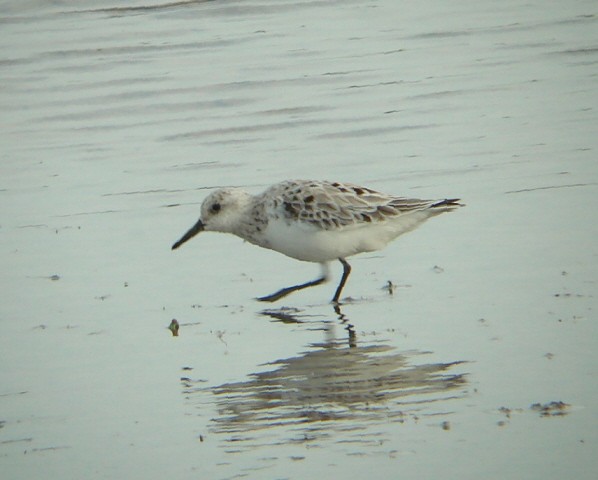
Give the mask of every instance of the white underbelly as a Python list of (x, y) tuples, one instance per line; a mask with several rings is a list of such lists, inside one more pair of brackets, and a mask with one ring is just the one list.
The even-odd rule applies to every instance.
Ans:
[(320, 230), (310, 224), (300, 223), (288, 224), (284, 221), (271, 221), (263, 233), (267, 244), (262, 245), (299, 260), (314, 262), (325, 262), (348, 257), (359, 253), (380, 250), (389, 242), (401, 234), (413, 229), (423, 221), (427, 215), (404, 215), (400, 222), (392, 221), (375, 224), (369, 223), (332, 230)]

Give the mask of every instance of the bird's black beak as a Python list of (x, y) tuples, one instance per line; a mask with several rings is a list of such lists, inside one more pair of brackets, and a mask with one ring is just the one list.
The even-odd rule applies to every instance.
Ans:
[(184, 243), (198, 234), (204, 230), (204, 225), (201, 219), (190, 229), (176, 242), (172, 245), (172, 250), (176, 249)]

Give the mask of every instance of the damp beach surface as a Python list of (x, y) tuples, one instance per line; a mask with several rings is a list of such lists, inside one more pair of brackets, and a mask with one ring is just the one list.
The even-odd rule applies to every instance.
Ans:
[[(3, 478), (283, 479), (332, 478), (593, 479), (597, 468), (597, 323), (598, 212), (597, 111), (598, 19), (594, 2), (526, 4), (519, 2), (301, 2), (249, 1), (119, 2), (16, 2), (4, 4), (1, 13), (0, 249), (2, 253), (0, 319), (0, 468)], [(346, 181), (392, 194), (418, 198), (461, 198), (466, 207), (432, 219), (379, 252), (355, 256), (340, 309), (328, 303), (341, 274), (338, 262), (331, 263), (332, 281), (266, 305), (254, 298), (317, 277), (318, 268), (248, 244), (235, 237), (204, 232), (174, 253), (170, 245), (198, 219), (201, 202), (215, 188), (236, 185), (256, 193), (279, 181), (294, 178)]]

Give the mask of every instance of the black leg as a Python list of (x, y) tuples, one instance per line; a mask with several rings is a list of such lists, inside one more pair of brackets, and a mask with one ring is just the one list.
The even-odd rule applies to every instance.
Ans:
[(338, 304), (339, 302), (340, 295), (349, 275), (351, 271), (351, 267), (347, 261), (343, 258), (339, 258), (339, 260), (343, 266), (343, 275), (332, 300), (332, 302)]
[(322, 277), (312, 281), (302, 284), (284, 288), (272, 294), (265, 296), (256, 298), (257, 300), (267, 302), (273, 302), (278, 300), (296, 291), (304, 289), (310, 287), (322, 284), (327, 280), (327, 276), (322, 276)]
[(267, 302), (273, 302), (278, 300), (284, 297), (293, 292), (304, 289), (310, 287), (320, 285), (328, 280), (329, 272), (327, 263), (322, 263), (320, 264), (322, 271), (321, 276), (314, 280), (306, 283), (284, 288), (270, 295), (265, 296), (256, 298), (257, 300)]

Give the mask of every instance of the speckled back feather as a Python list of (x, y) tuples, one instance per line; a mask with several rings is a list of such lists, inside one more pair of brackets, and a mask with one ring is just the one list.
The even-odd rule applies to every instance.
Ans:
[(380, 223), (407, 213), (437, 208), (439, 213), (459, 206), (456, 199), (439, 201), (414, 199), (387, 195), (371, 189), (348, 183), (321, 181), (291, 180), (275, 185), (264, 192), (261, 196), (267, 210), (278, 212), (278, 217), (287, 219), (291, 222), (298, 221), (316, 225), (327, 230), (339, 229), (362, 223)]

